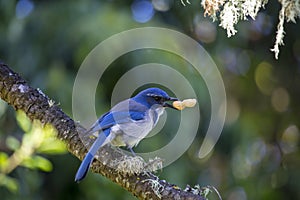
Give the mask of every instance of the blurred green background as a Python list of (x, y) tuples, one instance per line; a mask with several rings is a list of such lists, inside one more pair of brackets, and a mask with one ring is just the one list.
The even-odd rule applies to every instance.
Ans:
[[(238, 33), (231, 38), (227, 38), (226, 31), (219, 27), (218, 23), (203, 17), (203, 10), (200, 5), (200, 1), (192, 1), (192, 5), (184, 6), (179, 1), (165, 0), (152, 0), (140, 7), (136, 1), (109, 0), (105, 1), (38, 1), (22, 0), (18, 1), (0, 0), (0, 59), (27, 80), (31, 86), (38, 88), (58, 103), (66, 114), (72, 115), (72, 90), (77, 71), (87, 54), (100, 42), (112, 35), (128, 29), (147, 26), (155, 26), (171, 28), (182, 32), (197, 40), (214, 59), (222, 75), (227, 93), (227, 117), (223, 132), (213, 152), (205, 159), (197, 159), (197, 153), (204, 135), (210, 117), (209, 98), (205, 85), (193, 76), (193, 72), (185, 62), (167, 53), (153, 50), (133, 52), (116, 60), (106, 72), (99, 85), (96, 98), (100, 102), (96, 107), (99, 116), (109, 109), (112, 89), (120, 77), (133, 66), (151, 61), (166, 64), (180, 70), (192, 83), (200, 97), (201, 120), (199, 132), (196, 139), (186, 153), (178, 160), (158, 173), (161, 179), (165, 179), (184, 188), (187, 184), (211, 185), (217, 188), (224, 199), (236, 200), (257, 199), (300, 199), (300, 154), (299, 150), (300, 76), (300, 25), (291, 23), (285, 24), (286, 35), (284, 39), (285, 46), (281, 47), (279, 60), (275, 60), (273, 53), (268, 50), (273, 47), (280, 6), (277, 1), (270, 1), (265, 10), (259, 13), (256, 20), (241, 21), (237, 26)], [(89, 173), (86, 179), (79, 184), (74, 183), (74, 176), (80, 163), (78, 159), (66, 152), (57, 144), (58, 151), (52, 150), (47, 152), (37, 148), (35, 154), (45, 159), (41, 161), (34, 160), (29, 164), (18, 167), (8, 174), (11, 181), (5, 183), (0, 175), (0, 199), (134, 199), (132, 195), (100, 175)], [(22, 123), (26, 119), (1, 100), (0, 105), (0, 167), (4, 163), (8, 156), (17, 151), (24, 135), (32, 133), (29, 125)], [(145, 141), (136, 149), (141, 151), (150, 147), (162, 145), (168, 142), (172, 136), (172, 131), (165, 131), (164, 135), (159, 134), (149, 142)], [(172, 124), (167, 123), (167, 130), (172, 130)]]

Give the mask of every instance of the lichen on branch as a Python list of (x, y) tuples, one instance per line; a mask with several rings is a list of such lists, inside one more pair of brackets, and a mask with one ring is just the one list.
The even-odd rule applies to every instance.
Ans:
[[(246, 20), (250, 18), (254, 20), (260, 10), (265, 8), (266, 4), (270, 1), (266, 0), (201, 0), (201, 4), (204, 9), (204, 16), (212, 17), (213, 21), (218, 20), (220, 21), (219, 25), (227, 31), (227, 36), (230, 37), (237, 33), (235, 27), (238, 22), (242, 20)], [(296, 23), (296, 19), (300, 17), (300, 0), (278, 0), (281, 5), (281, 8), (279, 12), (279, 20), (276, 33), (276, 38), (274, 46), (271, 50), (275, 54), (275, 58), (278, 59), (279, 53), (280, 51), (278, 47), (284, 45), (283, 39), (285, 34), (284, 29), (284, 23), (292, 21), (292, 22)]]

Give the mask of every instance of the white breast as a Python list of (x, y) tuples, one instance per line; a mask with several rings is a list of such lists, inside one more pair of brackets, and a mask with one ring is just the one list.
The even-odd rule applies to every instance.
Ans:
[(111, 129), (111, 132), (108, 138), (112, 145), (117, 146), (126, 146), (133, 147), (137, 145), (143, 138), (147, 136), (149, 132), (153, 129), (157, 122), (160, 116), (163, 114), (164, 108), (160, 107), (162, 108), (150, 109), (148, 110), (146, 114), (144, 120), (141, 120), (137, 121), (131, 120), (131, 122), (127, 123), (114, 125)]

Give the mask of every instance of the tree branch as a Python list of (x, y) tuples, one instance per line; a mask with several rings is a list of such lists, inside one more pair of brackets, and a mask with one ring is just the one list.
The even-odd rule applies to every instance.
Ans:
[[(53, 101), (38, 89), (35, 89), (29, 86), (27, 82), (20, 76), (14, 72), (5, 64), (0, 62), (0, 97), (17, 110), (22, 109), (31, 120), (38, 120), (45, 124), (52, 124), (56, 129), (58, 138), (66, 143), (69, 152), (82, 160), (87, 151), (85, 146), (80, 139), (79, 134), (84, 132), (84, 129), (79, 125), (78, 125), (57, 106), (53, 104)], [(109, 163), (123, 156), (120, 152), (114, 150), (107, 145), (105, 146), (98, 155), (101, 159), (94, 159), (91, 169), (94, 173), (99, 173), (127, 190), (140, 199), (175, 199), (204, 200), (205, 198), (200, 195), (201, 191), (198, 187), (198, 189), (187, 187), (184, 191), (175, 185), (159, 179), (158, 177), (151, 173), (126, 173), (109, 166), (105, 163)]]

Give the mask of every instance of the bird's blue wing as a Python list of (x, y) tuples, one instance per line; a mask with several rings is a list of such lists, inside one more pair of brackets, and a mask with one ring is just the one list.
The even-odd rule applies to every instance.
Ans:
[(108, 112), (104, 114), (88, 129), (84, 134), (85, 136), (89, 136), (91, 134), (100, 130), (104, 130), (114, 125), (115, 124), (109, 123), (105, 125), (107, 126), (101, 126), (101, 121), (103, 121), (105, 117), (109, 115), (111, 113), (109, 112)]
[(122, 124), (132, 122), (132, 120), (136, 121), (144, 119), (145, 115), (145, 113), (144, 112), (130, 111), (132, 112), (122, 111), (118, 111), (116, 112), (111, 112), (108, 114), (103, 118), (98, 120), (99, 128), (99, 129), (104, 130), (113, 126), (116, 124)]
[(99, 118), (91, 127), (85, 134), (86, 135), (102, 130), (102, 131), (115, 125), (116, 124), (121, 124), (131, 122), (131, 120), (135, 120), (136, 121), (144, 119), (146, 112), (147, 108), (144, 106), (134, 101), (130, 100), (126, 100), (126, 101), (121, 102), (111, 109), (111, 111), (106, 113)]
[(119, 111), (117, 112), (113, 112), (106, 116), (100, 123), (101, 126), (104, 126), (108, 124), (120, 124), (130, 122), (131, 120), (138, 121), (144, 119), (145, 115), (145, 112), (132, 111), (128, 112), (126, 111)]
[(144, 112), (133, 111), (131, 112), (130, 113), (130, 117), (131, 119), (136, 121), (143, 120), (145, 116), (146, 113)]

